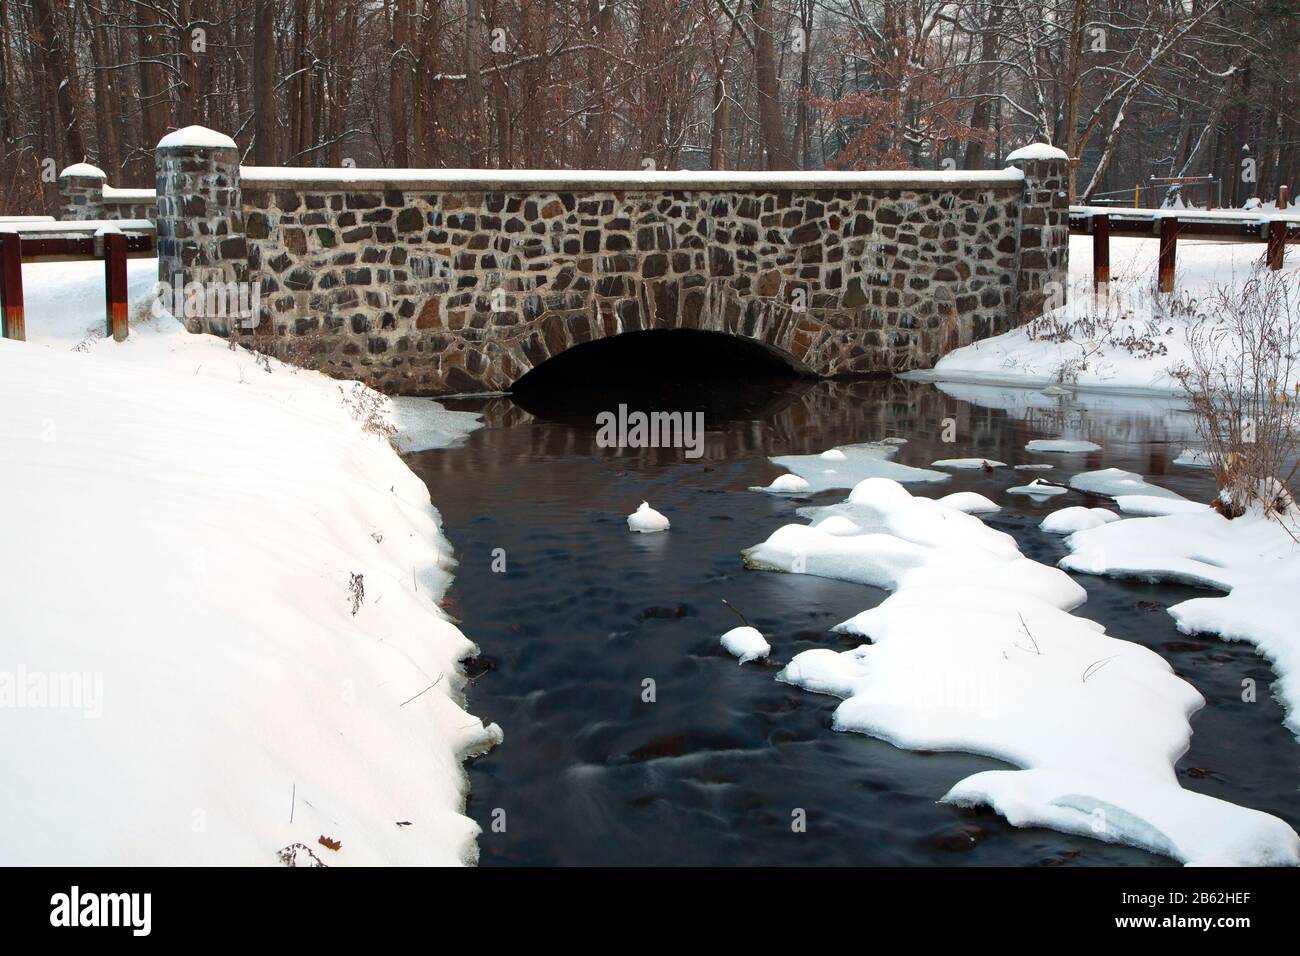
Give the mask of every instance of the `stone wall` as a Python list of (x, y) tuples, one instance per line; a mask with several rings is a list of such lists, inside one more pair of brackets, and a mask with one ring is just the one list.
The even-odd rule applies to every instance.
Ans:
[(427, 394), (504, 389), (546, 359), (578, 343), (640, 329), (688, 328), (718, 331), (758, 341), (799, 369), (822, 376), (849, 376), (927, 367), (952, 348), (1004, 331), (1038, 310), (1053, 281), (1064, 291), (1068, 249), (1063, 158), (1030, 158), (999, 172), (915, 174), (592, 174), (351, 171), (237, 169), (234, 151), (159, 149), (160, 277), (240, 276), (261, 285), (261, 316), (256, 331), (231, 329), (228, 322), (191, 321), (191, 328), (257, 336), (257, 346), (392, 393)]
[(115, 189), (106, 184), (106, 174), (94, 166), (82, 163), (67, 168), (59, 175), (59, 184), (62, 201), (59, 218), (64, 221), (111, 220), (152, 220), (156, 218), (155, 191), (146, 189)]

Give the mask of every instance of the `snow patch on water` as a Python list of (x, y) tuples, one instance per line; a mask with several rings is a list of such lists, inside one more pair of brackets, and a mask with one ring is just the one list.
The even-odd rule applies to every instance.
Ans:
[[(1024, 769), (976, 774), (954, 785), (944, 799), (957, 805), (989, 804), (1016, 826), (1045, 826), (1158, 852), (1190, 864), (1295, 864), (1300, 862), (1300, 838), (1277, 817), (1182, 789), (1172, 768), (1191, 738), (1188, 718), (1205, 702), (1155, 651), (1109, 637), (1099, 624), (1067, 613), (1086, 599), (1082, 588), (1061, 571), (1023, 558), (1013, 539), (960, 510), (911, 494), (897, 482), (876, 478), (861, 482), (841, 505), (800, 511), (810, 517), (844, 516), (862, 527), (860, 535), (838, 536), (804, 525), (786, 525), (744, 553), (746, 566), (857, 581), (895, 592), (883, 602), (835, 628), (871, 641), (847, 652), (819, 648), (798, 654), (777, 678), (808, 690), (843, 697), (834, 717), (834, 729), (867, 733), (908, 749), (968, 751), (1002, 759)], [(1071, 541), (1140, 522), (1121, 521), (1075, 535)]]

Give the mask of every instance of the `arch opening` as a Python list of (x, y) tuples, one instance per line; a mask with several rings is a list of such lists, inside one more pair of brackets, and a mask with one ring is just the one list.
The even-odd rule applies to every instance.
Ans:
[(633, 331), (576, 345), (552, 357), (517, 380), (511, 388), (511, 399), (527, 410), (544, 418), (585, 417), (592, 408), (604, 409), (621, 402), (643, 410), (702, 410), (723, 418), (744, 417), (774, 400), (785, 401), (817, 381), (794, 366), (791, 359), (758, 342), (724, 333), (685, 329)]

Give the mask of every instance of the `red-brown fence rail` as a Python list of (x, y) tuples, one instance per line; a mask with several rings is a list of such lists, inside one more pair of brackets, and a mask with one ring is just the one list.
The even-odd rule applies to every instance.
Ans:
[(1158, 238), (1160, 243), (1157, 264), (1158, 289), (1162, 292), (1173, 292), (1174, 286), (1177, 248), (1179, 240), (1209, 240), (1218, 242), (1257, 243), (1265, 245), (1264, 258), (1269, 268), (1276, 271), (1283, 267), (1286, 244), (1300, 243), (1300, 216), (1293, 214), (1228, 210), (1205, 212), (1147, 209), (1114, 209), (1106, 207), (1075, 207), (1069, 210), (1070, 233), (1093, 236), (1093, 278), (1095, 291), (1103, 291), (1110, 282), (1109, 242), (1111, 236)]
[(22, 263), (103, 260), (105, 268), (105, 330), (118, 342), (128, 335), (128, 292), (126, 262), (128, 258), (155, 256), (155, 234), (151, 224), (130, 221), (119, 224), (129, 227), (129, 231), (117, 231), (118, 224), (94, 223), (58, 223), (28, 220), (0, 222), (0, 334), (3, 338), (26, 340)]

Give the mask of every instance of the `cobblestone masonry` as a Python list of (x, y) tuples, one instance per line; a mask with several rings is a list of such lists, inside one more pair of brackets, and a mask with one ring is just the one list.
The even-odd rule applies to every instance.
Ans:
[[(95, 170), (100, 175), (68, 173), (59, 175), (59, 186), (63, 204), (59, 212), (59, 218), (65, 221), (155, 219), (157, 214), (156, 203), (150, 190), (111, 190), (105, 195), (106, 177), (101, 171)], [(81, 164), (81, 170), (95, 169)]]
[(790, 188), (702, 180), (700, 189), (584, 186), (579, 173), (565, 183), (492, 182), (488, 171), (480, 189), (462, 182), (305, 180), (264, 168), (239, 171), (233, 150), (193, 147), (158, 151), (160, 277), (181, 271), (186, 281), (250, 279), (261, 283), (261, 323), (253, 333), (223, 320), (190, 320), (191, 329), (258, 336), (260, 345), (341, 378), (358, 379), (390, 393), (431, 394), (506, 389), (526, 372), (575, 344), (632, 330), (682, 328), (712, 330), (748, 338), (776, 352), (798, 369), (822, 376), (848, 376), (927, 367), (950, 349), (1005, 330), (1039, 311), (1054, 282), (1064, 294), (1069, 241), (1064, 159), (1016, 161), (1025, 179), (889, 182), (839, 189), (790, 181)]

